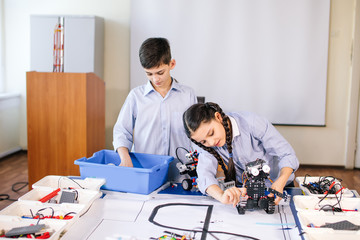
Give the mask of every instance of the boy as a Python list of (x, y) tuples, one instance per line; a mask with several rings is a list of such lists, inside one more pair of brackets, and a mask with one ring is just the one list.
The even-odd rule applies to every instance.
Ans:
[(144, 69), (149, 81), (145, 84), (131, 90), (121, 110), (113, 130), (113, 144), (114, 148), (118, 153), (121, 159), (120, 166), (133, 167), (129, 152), (131, 150), (135, 152), (162, 155), (169, 155), (176, 158), (176, 148), (179, 147), (190, 149), (191, 144), (185, 133), (182, 123), (182, 114), (188, 107), (197, 102), (194, 91), (189, 87), (179, 84), (175, 79), (171, 77), (170, 72), (174, 68), (176, 64), (175, 60), (171, 58), (171, 53), (168, 40), (164, 38), (149, 38), (142, 43), (139, 52), (139, 56), (141, 64)]

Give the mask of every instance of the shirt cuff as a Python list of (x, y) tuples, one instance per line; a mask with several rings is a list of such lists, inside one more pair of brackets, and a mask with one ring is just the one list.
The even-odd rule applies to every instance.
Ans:
[(118, 148), (121, 147), (125, 147), (130, 151), (132, 147), (132, 143), (128, 141), (116, 141), (116, 142), (114, 141), (113, 143), (114, 149), (116, 152)]
[(213, 185), (217, 185), (219, 186), (218, 180), (214, 178), (209, 178), (207, 179), (203, 179), (201, 182), (201, 179), (199, 185), (199, 189), (203, 194), (207, 194), (206, 191), (209, 186)]

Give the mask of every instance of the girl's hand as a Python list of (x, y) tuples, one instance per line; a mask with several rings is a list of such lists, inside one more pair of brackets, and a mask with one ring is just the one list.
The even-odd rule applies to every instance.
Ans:
[(246, 188), (241, 188), (233, 187), (224, 191), (219, 200), (221, 203), (228, 204), (232, 204), (235, 208), (240, 201), (240, 197), (245, 197), (246, 195)]
[[(279, 181), (275, 181), (272, 185), (271, 188), (281, 193), (283, 193), (283, 188), (284, 190), (283, 184), (278, 182)], [(278, 205), (282, 199), (281, 197), (277, 196), (276, 197), (274, 202), (276, 206), (277, 205)], [(267, 196), (272, 197), (274, 197), (274, 195), (275, 194), (271, 193)]]
[[(283, 193), (284, 188), (289, 177), (293, 171), (293, 169), (288, 167), (281, 168), (280, 175), (276, 181), (272, 184), (271, 188), (281, 193)], [(275, 205), (278, 205), (282, 198), (278, 196), (276, 196), (275, 203)], [(272, 197), (275, 195), (272, 193), (271, 193), (267, 196)]]

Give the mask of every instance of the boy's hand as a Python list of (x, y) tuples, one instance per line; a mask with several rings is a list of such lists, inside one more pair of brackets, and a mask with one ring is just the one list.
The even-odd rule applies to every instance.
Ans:
[(121, 162), (119, 166), (128, 167), (133, 167), (133, 164), (131, 159), (130, 157), (130, 155), (128, 159), (124, 158), (121, 159)]
[(133, 164), (130, 156), (129, 153), (128, 149), (123, 147), (119, 147), (117, 150), (118, 153), (120, 157), (121, 161), (119, 166), (128, 167), (133, 167)]

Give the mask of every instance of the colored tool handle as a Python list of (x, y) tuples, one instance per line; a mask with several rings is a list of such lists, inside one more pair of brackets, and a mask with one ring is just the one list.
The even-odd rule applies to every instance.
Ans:
[(45, 196), (38, 201), (41, 201), (43, 203), (47, 202), (49, 200), (58, 194), (58, 193), (61, 189), (59, 188), (57, 189)]

